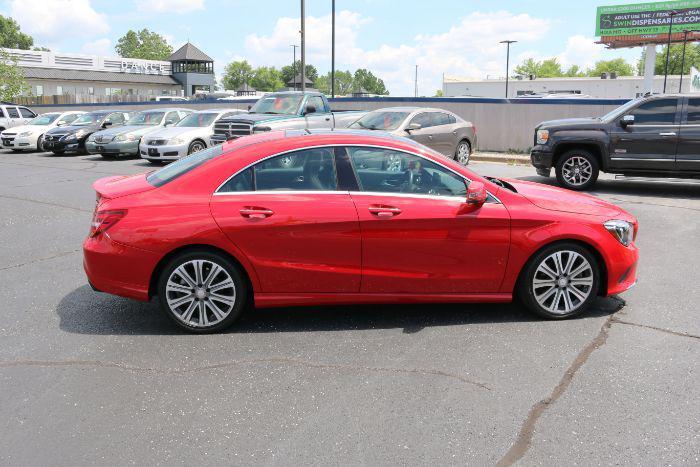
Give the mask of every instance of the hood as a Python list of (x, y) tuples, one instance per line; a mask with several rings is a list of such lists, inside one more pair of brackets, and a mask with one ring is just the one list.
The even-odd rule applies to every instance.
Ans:
[(151, 190), (156, 187), (147, 182), (147, 172), (135, 175), (127, 176), (117, 176), (101, 178), (94, 182), (93, 187), (100, 197), (111, 199)]
[(9, 128), (5, 130), (10, 132), (19, 134), (19, 133), (28, 131), (35, 132), (44, 132), (51, 129), (56, 128), (52, 125), (20, 125), (22, 126), (17, 126)]
[(241, 121), (250, 122), (256, 124), (264, 123), (271, 121), (276, 121), (288, 119), (298, 118), (298, 115), (280, 114), (270, 114), (248, 113), (242, 113), (237, 115), (220, 120), (221, 121)]
[(579, 214), (596, 215), (606, 217), (613, 217), (623, 212), (620, 208), (613, 204), (599, 198), (589, 195), (576, 192), (553, 186), (519, 180), (509, 179), (503, 179), (516, 189), (518, 193), (522, 195), (532, 203), (540, 208), (548, 210)]
[(540, 123), (537, 127), (538, 129), (542, 128), (547, 129), (561, 127), (565, 128), (574, 127), (577, 129), (598, 129), (604, 127), (604, 122), (598, 118), (592, 117), (586, 118), (574, 118), (551, 120)]
[(148, 132), (162, 127), (158, 125), (153, 126), (135, 125), (129, 126), (119, 126), (112, 128), (105, 129), (99, 132), (102, 135), (116, 136), (116, 135), (124, 133), (133, 133), (138, 135), (142, 135)]
[(49, 134), (72, 134), (82, 130), (88, 133), (94, 132), (100, 129), (100, 125), (81, 125), (75, 126), (71, 125), (69, 126), (65, 126), (57, 127), (53, 128), (46, 133)]
[(180, 136), (188, 137), (189, 136), (193, 137), (209, 135), (213, 133), (212, 127), (176, 127), (165, 127), (159, 128), (154, 131), (149, 133), (149, 137), (152, 138), (168, 139)]

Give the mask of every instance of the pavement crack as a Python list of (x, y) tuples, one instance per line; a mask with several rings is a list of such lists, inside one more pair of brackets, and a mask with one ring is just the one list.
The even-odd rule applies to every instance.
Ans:
[(67, 209), (82, 212), (86, 212), (91, 213), (94, 211), (61, 204), (43, 201), (26, 198), (4, 195), (0, 195), (0, 198), (10, 199), (14, 200), (27, 202), (45, 205)]
[(670, 204), (654, 203), (646, 201), (638, 201), (613, 197), (609, 197), (608, 199), (617, 203), (621, 204), (625, 203), (632, 204), (638, 204), (642, 205), (662, 207), (679, 209), (700, 212), (700, 208), (674, 205)]
[(478, 387), (490, 391), (492, 389), (487, 385), (460, 375), (437, 369), (413, 368), (379, 367), (342, 364), (330, 364), (311, 362), (297, 359), (285, 358), (261, 358), (257, 359), (238, 360), (202, 366), (187, 368), (166, 368), (142, 367), (113, 362), (104, 362), (96, 360), (72, 360), (56, 361), (22, 360), (0, 362), (0, 368), (27, 367), (89, 367), (110, 368), (139, 373), (172, 374), (184, 374), (230, 368), (246, 365), (264, 364), (271, 363), (303, 366), (315, 369), (326, 369), (344, 371), (364, 371), (386, 373), (409, 374), (418, 374), (443, 377), (456, 380), (462, 383)]
[(627, 325), (649, 329), (677, 336), (693, 338), (694, 339), (700, 339), (700, 336), (688, 333), (670, 330), (671, 329), (662, 328), (654, 326), (641, 324), (622, 320), (618, 318), (613, 318), (612, 322), (618, 324), (622, 324)]
[(34, 264), (71, 255), (81, 251), (80, 249), (76, 249), (70, 251), (58, 253), (54, 255), (46, 257), (39, 258), (29, 261), (8, 266), (0, 267), (0, 271), (16, 268), (22, 267), (28, 265)]
[(611, 314), (602, 325), (599, 332), (588, 345), (584, 347), (573, 362), (565, 372), (557, 386), (552, 391), (549, 396), (533, 405), (530, 410), (526, 419), (521, 427), (520, 431), (514, 443), (496, 465), (500, 467), (503, 466), (511, 466), (520, 460), (527, 452), (531, 445), (537, 422), (547, 408), (554, 403), (566, 392), (578, 370), (584, 365), (592, 353), (606, 343), (613, 320), (614, 314)]

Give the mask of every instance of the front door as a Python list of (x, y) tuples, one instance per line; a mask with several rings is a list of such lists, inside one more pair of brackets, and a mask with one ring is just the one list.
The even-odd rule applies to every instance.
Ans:
[[(466, 181), (459, 175), (446, 168), (419, 156), (389, 149), (347, 147), (357, 175), (360, 191), (350, 193), (357, 207), (362, 235), (362, 260), (363, 266), (361, 291), (365, 293), (400, 293), (423, 294), (468, 293), (498, 293), (505, 270), (510, 245), (510, 218), (504, 206), (492, 199), (477, 210), (465, 209)], [(384, 170), (381, 163), (388, 158), (401, 160), (401, 171)]]
[(680, 123), (679, 99), (675, 97), (669, 97), (644, 102), (634, 109), (624, 114), (634, 116), (634, 123), (626, 126), (621, 123), (622, 115), (614, 122), (610, 132), (611, 140), (610, 168), (634, 171), (670, 171), (674, 170)]
[(416, 123), (421, 126), (419, 129), (411, 130), (407, 137), (434, 150), (439, 151), (439, 148), (433, 134), (434, 133), (432, 112), (421, 112), (413, 117), (409, 122), (409, 126), (412, 123)]
[(214, 218), (229, 239), (251, 262), (260, 280), (263, 293), (350, 293), (359, 291), (361, 272), (361, 242), (357, 212), (348, 192), (337, 191), (333, 151), (326, 148), (319, 148), (293, 152), (294, 165), (283, 164), (281, 160), (286, 154), (269, 158), (242, 172), (225, 184), (212, 198), (211, 207)]
[(694, 97), (689, 97), (680, 129), (680, 133), (676, 159), (676, 170), (680, 172), (700, 172), (700, 98)]

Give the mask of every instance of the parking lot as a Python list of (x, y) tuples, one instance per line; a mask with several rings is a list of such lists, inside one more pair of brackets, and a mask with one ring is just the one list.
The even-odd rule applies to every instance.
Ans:
[[(700, 183), (616, 179), (602, 174), (594, 194), (619, 204), (639, 218), (640, 285), (619, 298), (600, 299), (583, 318), (560, 322), (536, 320), (519, 305), (379, 306), (254, 310), (224, 334), (198, 336), (180, 333), (154, 304), (141, 303), (91, 291), (82, 269), (81, 242), (87, 233), (95, 200), (90, 184), (100, 177), (151, 170), (150, 164), (140, 160), (107, 161), (95, 156), (55, 157), (47, 153), (16, 153), (0, 150), (0, 296), (4, 305), (0, 329), (0, 460), (3, 464), (52, 465), (101, 464), (397, 464), (612, 464), (671, 465), (700, 463), (700, 324), (698, 317), (700, 248)], [(476, 162), (471, 165), (478, 173), (553, 183), (535, 175), (532, 166)]]

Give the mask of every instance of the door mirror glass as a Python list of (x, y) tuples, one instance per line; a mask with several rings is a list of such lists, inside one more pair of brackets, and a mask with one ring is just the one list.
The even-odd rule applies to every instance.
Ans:
[(468, 205), (477, 207), (483, 205), (486, 201), (488, 196), (485, 185), (481, 182), (476, 180), (470, 182), (467, 188), (467, 197), (466, 201)]
[(307, 105), (305, 109), (305, 114), (311, 114), (316, 112), (316, 107), (313, 105)]
[(623, 127), (634, 124), (635, 119), (634, 115), (624, 115), (621, 120), (620, 122)]
[(409, 133), (414, 130), (418, 130), (422, 128), (422, 125), (419, 123), (415, 122), (411, 122), (406, 126), (405, 131)]

